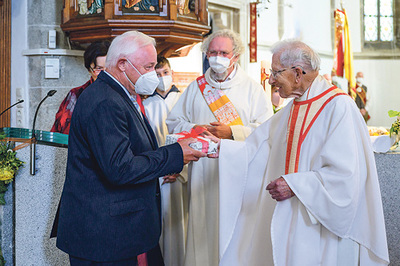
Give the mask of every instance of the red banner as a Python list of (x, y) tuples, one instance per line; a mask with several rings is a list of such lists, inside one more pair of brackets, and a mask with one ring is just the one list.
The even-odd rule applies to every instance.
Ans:
[(257, 62), (257, 3), (253, 2), (255, 3), (250, 3), (250, 45), (249, 43), (250, 51), (250, 63)]
[(335, 20), (335, 42), (334, 61), (333, 72), (335, 72), (337, 76), (345, 77), (349, 83), (349, 89), (348, 93), (355, 99), (356, 95), (354, 91), (356, 84), (353, 66), (353, 55), (351, 46), (350, 35), (350, 31), (349, 27), (348, 20), (345, 10), (341, 10), (337, 9), (334, 14)]

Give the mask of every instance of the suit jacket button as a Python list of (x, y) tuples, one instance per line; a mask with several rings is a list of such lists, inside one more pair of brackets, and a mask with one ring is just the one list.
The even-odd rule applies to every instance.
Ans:
[(156, 197), (159, 197), (160, 195), (160, 193), (156, 193)]

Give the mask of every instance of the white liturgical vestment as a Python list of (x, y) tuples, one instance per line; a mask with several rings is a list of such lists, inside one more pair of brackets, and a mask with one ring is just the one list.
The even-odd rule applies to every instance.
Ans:
[[(187, 167), (185, 167), (181, 174), (174, 183), (167, 183), (163, 184), (163, 178), (160, 178), (161, 191), (162, 217), (162, 232), (160, 240), (160, 247), (162, 251), (164, 262), (166, 266), (171, 266), (182, 265), (185, 248), (185, 240), (187, 228), (187, 213), (188, 209), (187, 192), (186, 185), (187, 187)], [(164, 99), (158, 93), (142, 101), (145, 108), (146, 115), (158, 141), (159, 146), (165, 145), (165, 139), (168, 132), (165, 122), (167, 116), (181, 95), (181, 94), (174, 85)]]
[[(219, 222), (218, 211), (219, 192), (218, 159), (201, 158), (200, 160), (189, 164), (188, 173), (189, 207), (188, 232), (184, 265), (191, 266), (218, 265), (219, 260), (218, 253), (218, 226)], [(261, 85), (250, 78), (238, 65), (234, 76), (221, 83), (214, 81), (210, 76), (210, 68), (205, 75), (206, 81), (212, 87), (221, 89), (233, 104), (244, 125), (231, 126), (234, 140), (243, 140), (258, 126), (269, 118), (272, 114), (272, 107)], [(195, 80), (186, 89), (170, 113), (166, 122), (170, 133), (177, 133), (190, 130), (194, 125), (204, 125), (217, 121), (206, 102)]]
[(165, 138), (168, 133), (168, 129), (165, 122), (168, 115), (171, 110), (178, 100), (181, 94), (174, 85), (173, 87), (174, 91), (170, 91), (165, 98), (165, 99), (158, 94), (156, 94), (150, 97), (146, 98), (143, 102), (145, 109), (146, 115), (153, 130), (157, 139), (159, 146), (163, 146), (165, 143)]
[[(254, 131), (243, 143), (222, 139), (220, 151), (220, 187), (225, 187), (220, 192), (220, 265), (273, 265), (277, 266), (292, 265), (387, 265), (389, 261), (385, 228), (380, 190), (372, 147), (364, 120), (353, 100), (347, 95), (337, 95), (326, 99), (317, 111), (312, 114), (311, 104), (325, 95), (331, 86), (319, 75), (302, 97), (293, 101)], [(288, 199), (278, 202), (272, 199), (265, 187), (281, 175), (296, 195)], [(286, 155), (292, 139), (301, 143), (295, 150), (296, 156)], [(300, 126), (300, 133), (291, 127), (294, 118), (302, 120), (304, 126)], [(288, 166), (293, 158), (295, 167), (291, 171)]]

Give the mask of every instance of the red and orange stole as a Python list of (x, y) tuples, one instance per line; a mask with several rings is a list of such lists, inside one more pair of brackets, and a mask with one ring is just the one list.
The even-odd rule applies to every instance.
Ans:
[(212, 111), (217, 120), (221, 123), (229, 126), (236, 125), (243, 125), (241, 119), (232, 103), (222, 90), (213, 87), (209, 85), (203, 75), (197, 78), (197, 82), (200, 90), (211, 111)]
[(326, 105), (335, 97), (339, 95), (348, 95), (334, 86), (314, 98), (304, 101), (298, 102), (294, 101), (288, 123), (287, 145), (285, 171), (285, 174), (295, 173), (298, 172), (299, 161), (301, 149), (303, 142), (314, 123)]

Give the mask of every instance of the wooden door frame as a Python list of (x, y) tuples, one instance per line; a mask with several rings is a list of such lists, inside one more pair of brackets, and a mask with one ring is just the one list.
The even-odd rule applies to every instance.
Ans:
[[(11, 99), (11, 0), (0, 0), (0, 96), (0, 112), (6, 109), (10, 105)], [(8, 111), (0, 117), (0, 127), (10, 127), (10, 112)]]

